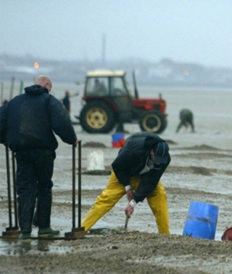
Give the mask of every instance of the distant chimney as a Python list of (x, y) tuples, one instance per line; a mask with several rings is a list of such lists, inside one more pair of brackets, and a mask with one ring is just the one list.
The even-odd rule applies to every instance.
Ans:
[(102, 39), (102, 65), (105, 65), (105, 57), (106, 43), (105, 34), (103, 34)]

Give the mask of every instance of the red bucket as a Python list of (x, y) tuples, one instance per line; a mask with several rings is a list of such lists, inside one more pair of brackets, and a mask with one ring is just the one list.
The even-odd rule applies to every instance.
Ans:
[(112, 147), (116, 147), (118, 148), (123, 147), (123, 146), (125, 142), (125, 138), (124, 134), (120, 134), (116, 133), (117, 134), (113, 134), (112, 137)]

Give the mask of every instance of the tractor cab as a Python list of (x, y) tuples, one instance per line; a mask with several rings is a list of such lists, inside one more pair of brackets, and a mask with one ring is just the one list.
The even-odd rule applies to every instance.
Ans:
[(132, 117), (131, 106), (132, 97), (128, 88), (125, 77), (126, 75), (125, 71), (96, 70), (96, 71), (88, 72), (86, 76), (86, 81), (84, 95), (83, 100), (88, 103), (94, 101), (99, 102), (101, 101), (110, 106), (115, 114), (117, 120), (121, 122), (125, 122), (130, 121)]

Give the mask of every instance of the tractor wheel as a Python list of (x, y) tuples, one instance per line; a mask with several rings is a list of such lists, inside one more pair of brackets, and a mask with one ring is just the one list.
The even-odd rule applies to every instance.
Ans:
[(140, 118), (139, 123), (140, 128), (142, 131), (146, 131), (150, 132), (159, 133), (163, 132), (166, 127), (167, 123), (164, 118), (164, 116), (159, 113), (155, 111), (146, 111), (148, 112), (144, 112)]
[(115, 125), (115, 116), (112, 110), (105, 104), (101, 102), (92, 102), (87, 104), (86, 104), (81, 111), (80, 116), (80, 123), (82, 127), (86, 132), (91, 133), (108, 133), (112, 130)]

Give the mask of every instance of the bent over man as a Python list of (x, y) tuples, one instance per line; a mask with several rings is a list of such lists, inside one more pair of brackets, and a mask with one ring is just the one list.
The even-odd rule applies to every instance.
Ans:
[(78, 141), (67, 112), (60, 101), (53, 96), (49, 94), (52, 88), (51, 80), (46, 76), (39, 76), (35, 81), (34, 85), (25, 88), (25, 93), (14, 98), (11, 101), (0, 108), (0, 142), (8, 144), (11, 150), (15, 152), (17, 164), (17, 171), (16, 188), (18, 199), (18, 208), (19, 224), (21, 232), (18, 238), (25, 239), (30, 238), (32, 229), (32, 223), (36, 203), (36, 214), (35, 223), (39, 228), (38, 236), (50, 236), (59, 234), (59, 230), (53, 230), (50, 226), (50, 221), (52, 202), (52, 188), (53, 184), (52, 180), (54, 161), (56, 156), (55, 151), (58, 147), (58, 143), (54, 134), (55, 132), (65, 143), (76, 145)]
[(130, 218), (137, 203), (141, 202), (146, 198), (151, 209), (155, 217), (159, 233), (170, 234), (167, 198), (165, 189), (160, 181), (160, 179), (170, 162), (171, 158), (170, 157), (168, 144), (156, 134), (147, 132), (142, 132), (131, 135), (126, 141), (123, 148), (119, 152), (117, 157), (112, 164), (112, 172), (105, 190), (101, 194), (87, 213), (82, 222), (82, 225), (87, 232), (101, 217), (114, 207), (114, 206), (126, 193), (128, 201), (128, 204), (125, 210), (125, 214)]
[(180, 112), (179, 119), (180, 117), (180, 122), (177, 127), (176, 132), (177, 134), (179, 131), (183, 126), (187, 128), (190, 126), (193, 133), (195, 131), (194, 124), (194, 117), (192, 111), (188, 109), (182, 109)]

